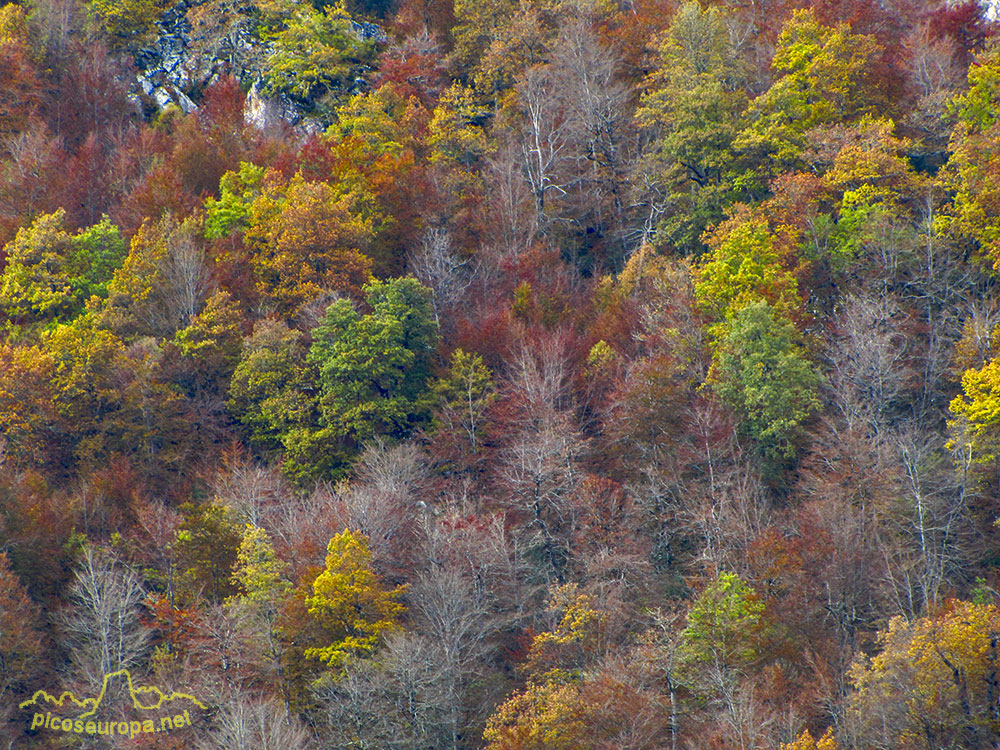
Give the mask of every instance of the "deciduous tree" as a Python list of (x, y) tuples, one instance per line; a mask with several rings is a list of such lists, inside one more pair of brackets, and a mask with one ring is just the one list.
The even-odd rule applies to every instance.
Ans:
[(1000, 715), (996, 700), (1000, 670), (1000, 611), (993, 605), (953, 601), (942, 611), (908, 622), (899, 617), (892, 619), (880, 638), (881, 651), (870, 659), (861, 656), (850, 672), (857, 691), (851, 696), (851, 720), (864, 748), (933, 748), (988, 747), (1000, 738)]
[[(282, 313), (293, 312), (322, 293), (333, 291), (357, 297), (370, 274), (371, 262), (364, 252), (371, 238), (371, 225), (351, 212), (351, 198), (340, 194), (327, 182), (308, 181), (298, 174), (286, 185), (273, 173), (264, 181), (261, 193), (250, 206), (245, 241), (252, 252), (251, 262), (257, 275), (262, 292), (270, 298), (275, 308)], [(229, 221), (239, 222), (238, 211)]]
[(866, 114), (873, 114), (881, 100), (873, 81), (871, 62), (879, 51), (878, 43), (871, 36), (852, 34), (847, 23), (832, 27), (821, 24), (812, 10), (799, 10), (791, 16), (781, 33), (772, 63), (778, 77), (770, 89), (751, 103), (748, 114), (751, 121), (734, 143), (737, 148), (752, 154), (767, 176), (775, 174), (783, 168), (794, 165), (807, 144), (806, 132), (820, 125), (851, 122)]
[(117, 228), (105, 216), (102, 222), (72, 235), (67, 233), (65, 211), (61, 210), (40, 216), (29, 226), (19, 230), (14, 240), (4, 248), (7, 264), (0, 279), (0, 302), (10, 317), (21, 322), (67, 320), (78, 314), (91, 296), (106, 298), (111, 277), (126, 259), (126, 245)]
[(797, 334), (792, 324), (778, 317), (769, 305), (763, 301), (748, 305), (737, 313), (720, 344), (717, 359), (717, 389), (721, 397), (738, 411), (746, 431), (755, 441), (765, 461), (777, 467), (795, 455), (797, 442), (802, 436), (805, 423), (819, 408), (818, 388), (820, 377), (796, 341)]
[(86, 545), (83, 550), (69, 593), (69, 601), (73, 604), (59, 619), (71, 659), (74, 679), (90, 685), (101, 685), (105, 675), (126, 668), (142, 668), (148, 649), (150, 634), (141, 621), (141, 606), (146, 596), (138, 576), (106, 550)]
[(306, 599), (309, 614), (315, 618), (329, 636), (331, 642), (306, 649), (306, 656), (321, 661), (333, 670), (338, 670), (349, 656), (370, 654), (385, 636), (399, 628), (398, 620), (406, 609), (398, 600), (405, 590), (403, 586), (388, 588), (379, 579), (371, 567), (371, 553), (364, 535), (346, 530), (332, 538), (328, 547), (325, 568), (317, 577), (312, 586), (313, 594)]
[(194, 316), (199, 313), (210, 288), (210, 277), (197, 220), (192, 218), (180, 222), (169, 216), (154, 222), (144, 222), (133, 238), (128, 256), (108, 285), (108, 302), (103, 315), (107, 325), (125, 336), (146, 335), (169, 336), (189, 324)]
[[(17, 575), (12, 569), (6, 553), (0, 553), (0, 698), (3, 702), (0, 715), (5, 719), (13, 715), (15, 706), (35, 683), (35, 679), (44, 666), (44, 642), (39, 628), (40, 620), (40, 609), (32, 602)], [(0, 725), (0, 735), (10, 740), (10, 728)]]
[(665, 213), (658, 226), (665, 241), (688, 252), (699, 248), (701, 235), (709, 224), (722, 218), (722, 205), (735, 194), (729, 182), (738, 162), (733, 143), (741, 126), (740, 116), (746, 97), (742, 90), (739, 63), (726, 23), (727, 17), (720, 8), (703, 8), (696, 2), (686, 2), (676, 12), (664, 42), (660, 45), (656, 65), (645, 82), (646, 92), (636, 113), (637, 121), (653, 133), (647, 168), (663, 185), (666, 195), (662, 209)]
[(410, 277), (373, 282), (365, 287), (366, 297), (373, 311), (361, 316), (347, 299), (337, 300), (328, 309), (321, 324), (313, 332), (314, 341), (308, 359), (318, 369), (321, 388), (318, 405), (323, 422), (338, 437), (356, 446), (376, 435), (401, 438), (426, 418), (430, 404), (428, 381), (437, 346), (438, 327), (433, 318), (429, 290)]

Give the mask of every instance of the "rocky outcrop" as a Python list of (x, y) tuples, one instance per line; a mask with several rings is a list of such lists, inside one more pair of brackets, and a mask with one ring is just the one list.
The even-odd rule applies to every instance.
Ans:
[[(261, 84), (262, 70), (271, 46), (259, 38), (254, 29), (250, 5), (237, 0), (221, 8), (218, 0), (181, 0), (168, 9), (158, 23), (158, 34), (154, 40), (135, 54), (136, 78), (134, 97), (148, 117), (175, 105), (186, 112), (195, 111), (202, 92), (221, 76), (231, 74), (249, 86), (245, 108), (247, 123), (265, 129), (284, 121), (302, 132), (317, 132), (323, 128), (318, 121), (308, 116), (299, 103), (290, 99), (265, 96)], [(352, 27), (360, 39), (383, 43), (387, 42), (387, 36), (377, 24), (352, 20)]]
[(247, 124), (261, 130), (265, 130), (278, 126), (282, 123), (289, 123), (299, 131), (306, 134), (320, 133), (323, 129), (322, 123), (317, 119), (309, 117), (292, 101), (283, 97), (269, 97), (264, 94), (259, 79), (252, 84), (244, 104), (244, 118)]
[(206, 4), (182, 0), (170, 8), (159, 21), (157, 37), (150, 45), (139, 50), (135, 57), (138, 93), (146, 111), (159, 112), (173, 105), (189, 112), (197, 108), (196, 102), (202, 92), (221, 75), (231, 73), (241, 79), (259, 76), (260, 62), (267, 54), (266, 46), (253, 35), (250, 19), (250, 7), (232, 7), (214, 23), (208, 22), (209, 12), (198, 13)]

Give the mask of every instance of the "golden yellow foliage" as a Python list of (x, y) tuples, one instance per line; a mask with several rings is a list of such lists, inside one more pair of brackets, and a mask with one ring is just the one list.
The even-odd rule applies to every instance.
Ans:
[(945, 611), (909, 622), (900, 617), (893, 618), (880, 637), (882, 651), (871, 659), (861, 658), (851, 667), (850, 676), (856, 688), (849, 707), (862, 731), (874, 739), (884, 735), (892, 747), (903, 749), (945, 746), (986, 747), (986, 737), (995, 737), (1000, 730), (1000, 721), (996, 709), (997, 676), (1000, 671), (1000, 609), (992, 605), (953, 601)]
[(306, 649), (305, 655), (337, 668), (350, 655), (371, 653), (383, 635), (399, 628), (398, 620), (406, 610), (398, 600), (406, 586), (386, 589), (371, 568), (372, 560), (367, 538), (363, 534), (345, 529), (342, 533), (333, 537), (329, 543), (325, 570), (319, 574), (313, 585), (314, 596), (305, 599), (309, 614), (316, 618), (334, 638), (333, 642), (321, 647)]
[(795, 741), (791, 743), (781, 743), (780, 750), (838, 750), (838, 746), (833, 736), (833, 732), (832, 728), (828, 728), (824, 734), (818, 741), (814, 739), (808, 729), (803, 731)]

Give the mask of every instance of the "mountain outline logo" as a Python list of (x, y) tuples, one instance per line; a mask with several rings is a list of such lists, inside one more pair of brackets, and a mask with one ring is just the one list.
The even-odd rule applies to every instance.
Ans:
[[(191, 694), (172, 691), (169, 695), (156, 686), (135, 686), (129, 669), (122, 669), (104, 675), (99, 693), (95, 698), (78, 699), (72, 691), (65, 691), (57, 698), (43, 689), (35, 691), (31, 698), (19, 704), (19, 708), (24, 709), (30, 706), (40, 706), (39, 701), (43, 701), (42, 708), (54, 706), (61, 708), (68, 702), (82, 709), (89, 709), (74, 718), (83, 719), (94, 716), (104, 700), (110, 680), (123, 676), (127, 682), (129, 696), (135, 709), (141, 711), (150, 711), (162, 709), (165, 704), (170, 704), (177, 700), (186, 699), (203, 710), (207, 707)], [(153, 696), (157, 700), (149, 706), (143, 700), (143, 696)]]

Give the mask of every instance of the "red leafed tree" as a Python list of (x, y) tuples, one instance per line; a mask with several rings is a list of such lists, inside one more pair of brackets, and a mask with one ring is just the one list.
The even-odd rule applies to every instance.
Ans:
[(256, 139), (253, 131), (245, 126), (243, 116), (244, 94), (233, 76), (224, 76), (207, 88), (198, 113), (182, 118), (173, 134), (173, 145), (169, 160), (187, 191), (198, 196), (217, 195), (220, 179), (226, 171), (238, 169), (239, 162), (249, 160), (252, 141)]
[(602, 477), (588, 475), (582, 481), (573, 498), (576, 521), (572, 546), (575, 572), (583, 580), (592, 580), (596, 586), (613, 588), (615, 583), (641, 586), (649, 572), (649, 538), (641, 533), (642, 515), (628, 492), (618, 483)]
[(98, 223), (102, 215), (110, 208), (111, 192), (106, 178), (109, 165), (109, 154), (101, 144), (99, 134), (92, 131), (79, 145), (74, 153), (65, 163), (65, 174), (61, 200), (61, 204), (67, 211), (67, 223), (71, 226), (91, 226)]
[(393, 24), (400, 35), (413, 35), (425, 30), (443, 39), (449, 40), (451, 30), (455, 23), (454, 0), (401, 0), (397, 11), (393, 19)]
[(127, 193), (120, 206), (111, 212), (112, 219), (121, 229), (123, 233), (129, 235), (134, 234), (147, 218), (158, 219), (169, 213), (178, 218), (189, 215), (199, 203), (197, 196), (186, 188), (181, 175), (172, 164), (161, 164), (146, 171)]
[(677, 0), (632, 0), (630, 12), (615, 14), (600, 31), (603, 39), (612, 47), (621, 51), (623, 65), (629, 76), (637, 80), (648, 74), (652, 69), (656, 50), (656, 41), (668, 28), (679, 3)]
[(62, 590), (69, 574), (72, 550), (68, 542), (80, 519), (79, 503), (62, 493), (54, 490), (39, 472), (25, 471), (0, 479), (0, 538), (4, 539), (9, 551), (8, 556), (21, 578), (29, 583), (37, 599), (53, 603), (58, 591)]
[(115, 137), (120, 136), (128, 127), (137, 125), (138, 113), (127, 97), (130, 72), (122, 60), (111, 56), (102, 44), (74, 44), (68, 52), (68, 64), (56, 83), (54, 95), (48, 108), (48, 119), (56, 124), (67, 148), (72, 151), (94, 134), (103, 148), (108, 148)]
[(432, 108), (448, 84), (446, 63), (440, 43), (425, 30), (421, 31), (392, 46), (384, 53), (375, 82), (376, 87), (386, 84), (393, 84), (403, 97), (416, 96), (425, 107)]
[(16, 705), (34, 687), (34, 679), (43, 669), (43, 639), (38, 627), (40, 612), (38, 607), (29, 597), (23, 585), (12, 568), (6, 553), (0, 551), (0, 738), (7, 739), (20, 734), (24, 727), (7, 726), (7, 720), (17, 712)]
[(39, 120), (32, 120), (22, 132), (10, 135), (6, 142), (8, 157), (0, 162), (0, 242), (5, 243), (14, 237), (17, 228), (27, 223), (37, 214), (55, 211), (58, 207), (66, 174), (65, 167), (66, 154), (63, 149), (61, 139), (52, 135), (45, 124)]
[(976, 52), (981, 51), (987, 40), (998, 32), (996, 22), (990, 22), (984, 17), (983, 4), (977, 0), (966, 0), (958, 3), (940, 3), (936, 9), (928, 12), (929, 31), (934, 38), (948, 39), (954, 42), (961, 63), (964, 67), (971, 63)]
[(3, 84), (0, 88), (0, 140), (4, 141), (25, 130), (30, 120), (42, 104), (44, 95), (44, 83), (31, 59), (30, 52), (20, 40), (9, 39), (0, 42), (0, 80)]

